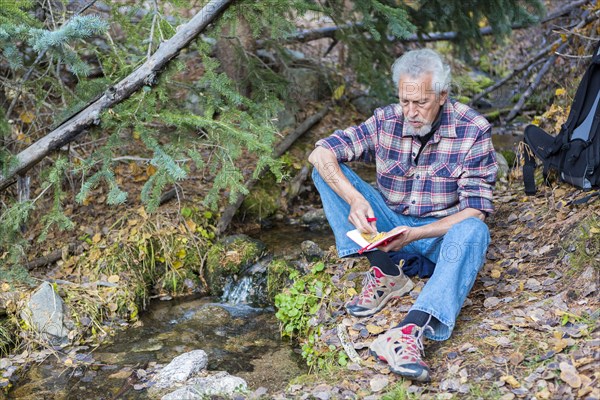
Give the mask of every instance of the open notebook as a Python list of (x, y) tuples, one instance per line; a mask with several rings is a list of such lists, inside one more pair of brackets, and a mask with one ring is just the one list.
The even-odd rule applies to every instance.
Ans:
[(393, 240), (398, 236), (401, 235), (407, 231), (407, 229), (402, 229), (393, 233), (382, 233), (378, 234), (374, 240), (370, 241), (366, 239), (358, 229), (356, 229), (346, 233), (347, 236), (362, 247), (357, 253), (361, 254), (366, 251), (368, 251), (387, 244)]

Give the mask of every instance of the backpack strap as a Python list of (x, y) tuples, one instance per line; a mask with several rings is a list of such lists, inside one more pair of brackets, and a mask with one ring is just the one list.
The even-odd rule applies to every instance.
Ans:
[(579, 205), (587, 203), (589, 200), (596, 196), (600, 196), (600, 191), (596, 191), (580, 199), (576, 200), (569, 201), (566, 205)]
[[(524, 185), (525, 193), (527, 196), (535, 195), (537, 191), (534, 175), (536, 166), (535, 158), (529, 148), (525, 148), (523, 152), (523, 159), (524, 163), (522, 169)], [(524, 142), (527, 147), (528, 145)]]

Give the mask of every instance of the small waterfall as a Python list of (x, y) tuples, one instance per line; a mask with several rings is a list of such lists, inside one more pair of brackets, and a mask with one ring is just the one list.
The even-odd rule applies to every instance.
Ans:
[(265, 256), (254, 264), (246, 268), (235, 277), (229, 277), (224, 287), (221, 301), (232, 305), (245, 304), (261, 308), (270, 305), (271, 301), (268, 298), (266, 286), (267, 284), (267, 272), (268, 266), (272, 260), (272, 256)]
[(235, 305), (238, 304), (247, 304), (251, 295), (253, 294), (253, 276), (243, 276), (239, 281), (235, 281), (230, 278), (224, 288), (224, 291), (221, 299), (223, 302)]

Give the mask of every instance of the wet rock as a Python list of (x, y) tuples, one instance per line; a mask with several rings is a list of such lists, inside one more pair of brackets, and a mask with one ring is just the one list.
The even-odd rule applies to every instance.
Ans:
[(323, 250), (319, 246), (319, 245), (314, 242), (309, 240), (306, 240), (301, 243), (301, 250), (303, 255), (310, 261), (315, 261), (323, 258), (324, 254)]
[(316, 209), (307, 212), (301, 216), (301, 221), (302, 223), (309, 226), (311, 230), (322, 230), (328, 228), (329, 226), (328, 222), (323, 209)]
[(164, 368), (157, 373), (153, 380), (155, 381), (153, 388), (157, 389), (174, 387), (176, 384), (185, 382), (193, 375), (206, 368), (208, 361), (207, 353), (202, 350), (195, 350), (176, 357)]
[(206, 271), (206, 279), (212, 295), (221, 296), (228, 280), (236, 276), (249, 267), (256, 263), (263, 254), (266, 247), (264, 243), (244, 235), (233, 235), (225, 238), (211, 247), (207, 254)]
[(180, 400), (184, 399), (195, 400), (200, 400), (205, 399), (209, 396), (219, 396), (232, 397), (237, 393), (247, 391), (247, 385), (246, 381), (238, 377), (230, 375), (226, 372), (221, 372), (205, 377), (200, 377), (189, 380), (186, 386), (162, 397), (161, 400)]
[(216, 305), (206, 305), (194, 313), (190, 316), (190, 320), (201, 323), (205, 325), (217, 327), (227, 325), (230, 321), (232, 317), (229, 311), (228, 311), (223, 307)]
[(40, 334), (42, 339), (56, 345), (57, 344), (65, 343), (67, 340), (68, 331), (64, 325), (64, 304), (62, 299), (54, 291), (51, 284), (45, 281), (38, 288), (31, 297), (25, 309), (21, 310), (21, 317)]

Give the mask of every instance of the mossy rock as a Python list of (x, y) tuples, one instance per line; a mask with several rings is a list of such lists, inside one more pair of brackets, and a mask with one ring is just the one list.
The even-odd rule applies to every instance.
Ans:
[(261, 220), (266, 219), (274, 215), (279, 209), (278, 199), (280, 195), (280, 190), (278, 185), (274, 182), (273, 182), (270, 188), (260, 187), (255, 187), (252, 191), (244, 200), (242, 204), (241, 211), (247, 216), (249, 216), (254, 219)]
[(221, 296), (228, 277), (239, 274), (243, 269), (256, 262), (265, 251), (265, 246), (263, 243), (244, 235), (233, 235), (225, 238), (212, 246), (208, 251), (205, 274), (211, 295)]

